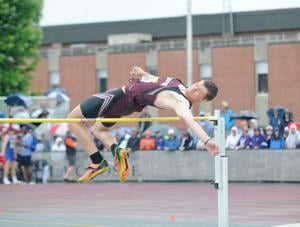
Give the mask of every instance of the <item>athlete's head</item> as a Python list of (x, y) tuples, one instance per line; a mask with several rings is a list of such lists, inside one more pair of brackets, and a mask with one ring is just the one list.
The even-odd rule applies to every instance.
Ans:
[(210, 80), (202, 80), (198, 82), (193, 84), (192, 86), (186, 89), (186, 94), (188, 98), (191, 102), (198, 102), (205, 101), (209, 101), (215, 98), (218, 92), (218, 88), (215, 83)]

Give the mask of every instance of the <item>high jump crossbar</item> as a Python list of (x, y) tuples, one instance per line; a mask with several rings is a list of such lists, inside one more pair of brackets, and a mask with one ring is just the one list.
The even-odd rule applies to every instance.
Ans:
[[(180, 121), (180, 117), (155, 117), (153, 118), (89, 118), (85, 119), (75, 118), (0, 118), (0, 123), (71, 123), (92, 122), (107, 122), (105, 123), (114, 122), (122, 123), (139, 122), (150, 122), (171, 121)], [(194, 117), (194, 120), (205, 121), (217, 121), (217, 118), (213, 116), (208, 116), (206, 117)]]
[[(225, 122), (224, 118), (220, 116), (220, 112), (221, 111), (217, 110), (214, 112), (214, 116), (198, 117), (194, 117), (194, 120), (205, 121), (214, 121), (214, 129), (215, 139), (218, 145), (220, 150), (220, 154), (215, 157), (215, 178), (214, 185), (218, 192), (218, 227), (229, 227), (228, 206), (228, 157), (226, 156), (225, 143)], [(66, 123), (70, 123), (93, 122), (117, 122), (121, 123), (136, 122), (149, 122), (172, 121), (178, 121), (181, 119), (177, 117), (155, 117), (153, 118), (95, 118), (91, 119), (69, 118), (0, 118), (0, 123)]]

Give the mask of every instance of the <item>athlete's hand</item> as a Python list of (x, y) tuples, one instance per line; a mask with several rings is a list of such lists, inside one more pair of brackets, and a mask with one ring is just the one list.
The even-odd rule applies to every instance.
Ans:
[(138, 66), (134, 66), (130, 72), (130, 75), (134, 77), (140, 77), (148, 73), (146, 72), (142, 69), (142, 68)]
[(207, 150), (213, 155), (216, 156), (219, 154), (219, 148), (217, 144), (216, 145), (215, 141), (211, 140), (209, 140), (206, 145)]

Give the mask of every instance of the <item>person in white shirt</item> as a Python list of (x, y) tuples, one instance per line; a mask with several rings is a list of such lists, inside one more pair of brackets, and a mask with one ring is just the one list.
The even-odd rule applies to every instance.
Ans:
[(63, 161), (65, 156), (66, 148), (65, 144), (62, 138), (61, 137), (57, 137), (54, 142), (52, 146), (51, 147), (51, 159), (54, 161)]
[(238, 141), (239, 141), (240, 136), (239, 136), (237, 127), (233, 126), (231, 129), (231, 131), (229, 135), (227, 136), (226, 141), (225, 148), (228, 149), (236, 149)]
[(289, 135), (287, 136), (286, 141), (286, 148), (289, 149), (295, 149), (298, 144), (300, 144), (300, 136), (298, 131), (297, 130), (297, 126), (294, 124), (293, 123), (290, 127)]

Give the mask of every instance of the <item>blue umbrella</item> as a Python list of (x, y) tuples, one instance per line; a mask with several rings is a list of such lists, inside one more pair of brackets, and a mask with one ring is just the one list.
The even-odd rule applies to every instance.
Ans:
[(51, 88), (47, 90), (44, 94), (46, 96), (47, 96), (51, 93), (56, 92), (54, 93), (59, 93), (63, 94), (67, 96), (69, 96), (67, 91), (66, 90), (66, 89), (59, 87), (55, 88)]
[(275, 112), (278, 113), (278, 117), (279, 119), (283, 119), (284, 117), (285, 112), (289, 111), (284, 107), (282, 106), (274, 106), (276, 107), (272, 107), (268, 109), (267, 114), (271, 122), (274, 121), (275, 116)]
[(63, 102), (64, 101), (68, 101), (70, 100), (69, 96), (67, 92), (64, 88), (59, 88), (59, 87), (57, 88), (52, 88), (47, 90), (44, 94), (44, 95), (49, 97), (51, 98), (55, 98), (59, 101)]
[(9, 95), (4, 101), (8, 106), (20, 106), (29, 107), (32, 103), (31, 99), (28, 97), (24, 95), (16, 93), (16, 94)]
[(277, 106), (269, 108), (268, 112), (267, 110), (267, 114), (270, 118), (274, 117), (274, 113), (277, 112), (280, 118), (283, 118), (284, 114), (284, 113), (288, 111), (287, 108), (286, 108), (282, 106)]
[(232, 119), (243, 120), (245, 120), (258, 119), (258, 115), (255, 112), (246, 110), (243, 110), (238, 113), (235, 113), (232, 117)]

